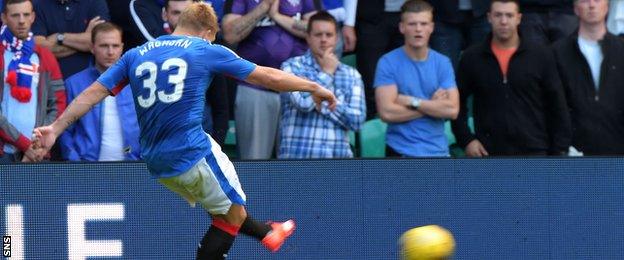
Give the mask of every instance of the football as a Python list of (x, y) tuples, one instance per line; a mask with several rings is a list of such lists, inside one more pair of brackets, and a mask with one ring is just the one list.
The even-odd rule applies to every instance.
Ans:
[(403, 260), (421, 260), (448, 259), (453, 255), (455, 248), (455, 241), (451, 232), (444, 228), (437, 225), (429, 225), (425, 226), (417, 227), (404, 232), (399, 241), (401, 258)]

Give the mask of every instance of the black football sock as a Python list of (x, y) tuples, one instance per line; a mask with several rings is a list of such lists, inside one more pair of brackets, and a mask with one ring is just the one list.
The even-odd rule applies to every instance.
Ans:
[(241, 226), (239, 231), (244, 234), (255, 238), (259, 240), (262, 240), (272, 229), (270, 225), (263, 223), (257, 221), (253, 219), (248, 215), (247, 216), (247, 217)]
[(204, 236), (197, 251), (196, 260), (221, 260), (226, 258), (227, 254), (233, 243), (238, 232), (239, 227), (229, 224), (222, 220), (214, 218), (212, 224)]

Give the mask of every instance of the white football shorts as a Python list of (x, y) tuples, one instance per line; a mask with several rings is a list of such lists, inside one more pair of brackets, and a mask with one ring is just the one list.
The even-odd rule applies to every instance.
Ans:
[(211, 214), (216, 215), (226, 214), (232, 204), (245, 205), (246, 197), (241, 187), (238, 176), (232, 163), (227, 156), (221, 151), (221, 147), (209, 136), (208, 137), (212, 146), (211, 153), (201, 160), (188, 171), (178, 176), (167, 178), (160, 178), (159, 182), (185, 199), (193, 208), (197, 202)]

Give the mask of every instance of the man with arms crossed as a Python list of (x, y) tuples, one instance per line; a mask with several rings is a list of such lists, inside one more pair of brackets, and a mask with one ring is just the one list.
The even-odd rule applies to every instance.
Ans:
[(427, 2), (420, 0), (411, 0), (404, 3), (401, 9), (401, 21), (399, 25), (400, 32), (404, 35), (404, 45), (384, 55), (379, 61), (376, 72), (374, 85), (377, 106), (381, 119), (389, 124), (386, 137), (387, 147), (386, 156), (408, 156), (412, 157), (433, 156), (449, 156), (448, 142), (445, 135), (444, 120), (456, 118), (459, 108), (459, 96), (455, 81), (452, 65), (449, 58), (433, 50), (428, 47), (429, 39), (434, 29), (433, 16), (433, 8)]
[(205, 90), (214, 73), (225, 73), (254, 84), (269, 86), (277, 91), (310, 91), (318, 107), (325, 101), (330, 109), (335, 109), (336, 99), (332, 93), (317, 84), (271, 68), (256, 65), (241, 58), (225, 47), (211, 44), (218, 29), (216, 16), (213, 9), (205, 3), (193, 3), (183, 13), (173, 34), (162, 36), (127, 52), (116, 64), (111, 67), (90, 87), (74, 100), (62, 116), (52, 124), (35, 130), (36, 144), (46, 149), (52, 145), (61, 132), (109, 94), (116, 95), (129, 80), (135, 99), (138, 117), (141, 128), (141, 143), (142, 157), (146, 162), (150, 173), (164, 185), (184, 198), (193, 206), (197, 201), (212, 215), (212, 223), (201, 242), (197, 252), (197, 259), (224, 259), (239, 231), (259, 239), (270, 251), (277, 251), (284, 241), (294, 231), (294, 222), (290, 220), (283, 223), (264, 224), (250, 219), (245, 209), (245, 197), (232, 164), (213, 139), (206, 135), (201, 126)]

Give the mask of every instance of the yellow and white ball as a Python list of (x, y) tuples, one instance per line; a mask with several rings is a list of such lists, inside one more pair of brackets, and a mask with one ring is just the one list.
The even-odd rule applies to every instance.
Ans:
[(453, 255), (455, 248), (455, 241), (450, 231), (437, 225), (426, 225), (428, 226), (417, 227), (407, 231), (400, 237), (400, 251), (402, 260), (422, 260), (445, 259), (450, 257)]

